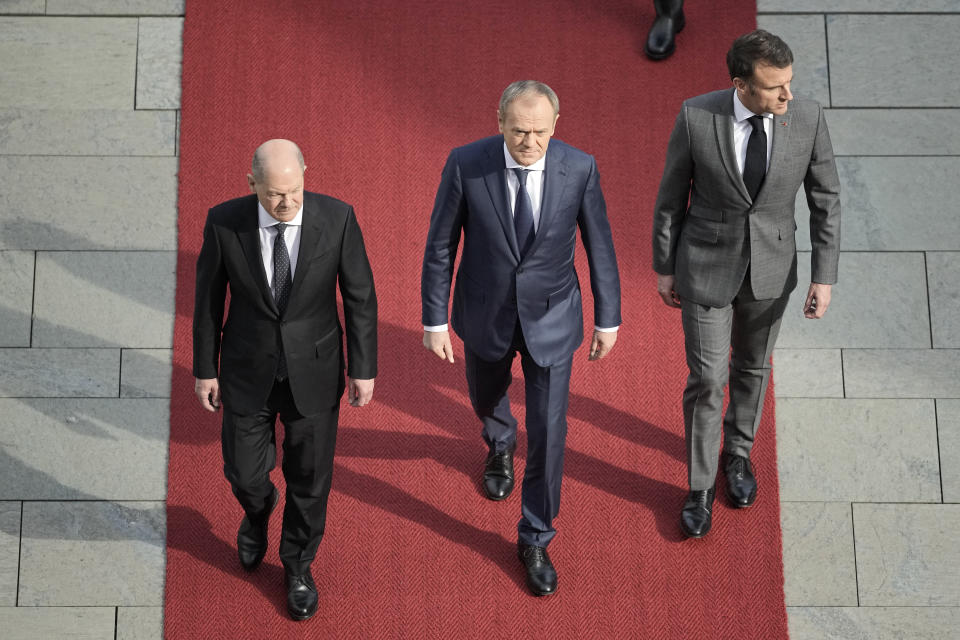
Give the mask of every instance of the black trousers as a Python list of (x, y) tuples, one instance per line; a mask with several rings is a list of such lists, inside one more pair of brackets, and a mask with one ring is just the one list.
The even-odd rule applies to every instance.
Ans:
[(279, 556), (286, 571), (300, 575), (309, 569), (324, 532), (327, 502), (331, 484), (339, 406), (332, 407), (329, 411), (307, 417), (298, 412), (292, 397), (288, 380), (275, 382), (265, 407), (253, 415), (235, 415), (225, 405), (222, 430), (222, 447), (225, 475), (246, 515), (253, 520), (263, 517), (268, 509), (274, 486), (269, 477), (276, 460), (276, 440), (275, 425), (278, 415), (285, 428), (283, 444), (282, 470), (287, 485)]

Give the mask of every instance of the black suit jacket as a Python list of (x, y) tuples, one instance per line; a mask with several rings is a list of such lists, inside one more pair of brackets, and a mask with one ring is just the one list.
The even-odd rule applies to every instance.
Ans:
[[(349, 360), (348, 376), (361, 380), (376, 377), (377, 305), (372, 273), (352, 206), (322, 194), (304, 192), (303, 223), (291, 295), (285, 312), (281, 317), (269, 290), (260, 252), (257, 196), (253, 194), (217, 205), (209, 211), (197, 264), (194, 321), (194, 375), (199, 378), (219, 377), (223, 404), (234, 413), (248, 415), (263, 409), (274, 382), (280, 349), (285, 353), (291, 392), (300, 414), (312, 415), (337, 405), (344, 389), (344, 358), (336, 295), (338, 281), (343, 301)], [(223, 320), (227, 284), (231, 292), (226, 324)]]

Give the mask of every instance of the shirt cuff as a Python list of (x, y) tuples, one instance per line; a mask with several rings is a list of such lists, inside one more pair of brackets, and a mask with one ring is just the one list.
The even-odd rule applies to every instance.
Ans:
[(595, 331), (600, 332), (616, 332), (619, 330), (619, 326), (614, 327), (610, 328), (603, 328), (596, 326), (595, 327)]
[(442, 324), (444, 325), (428, 326), (424, 325), (424, 330), (428, 332), (440, 332), (448, 330), (448, 324)]

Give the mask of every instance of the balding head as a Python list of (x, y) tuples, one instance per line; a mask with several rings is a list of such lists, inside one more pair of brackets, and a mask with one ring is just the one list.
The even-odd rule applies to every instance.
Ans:
[(289, 140), (273, 139), (261, 144), (254, 153), (251, 165), (251, 172), (247, 177), (251, 191), (257, 194), (260, 203), (271, 216), (280, 221), (288, 221), (294, 218), (302, 205), (303, 195), (303, 178), (305, 167), (303, 156), (297, 145)]

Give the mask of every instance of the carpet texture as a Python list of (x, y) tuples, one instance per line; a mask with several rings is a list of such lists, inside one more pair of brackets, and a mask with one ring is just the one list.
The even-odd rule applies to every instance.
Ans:
[[(728, 85), (723, 57), (734, 37), (755, 27), (753, 2), (691, 2), (676, 55), (662, 63), (649, 62), (641, 47), (654, 12), (649, 0), (572, 1), (327, 0), (323, 2), (194, 0), (188, 2), (184, 34), (177, 305), (170, 443), (165, 629), (167, 638), (675, 638), (786, 638), (772, 395), (754, 456), (762, 493), (755, 507), (740, 513), (717, 502), (713, 532), (702, 541), (685, 540), (677, 524), (686, 486), (681, 401), (685, 374), (679, 313), (659, 302), (650, 265), (650, 220), (668, 136), (681, 99)], [(555, 136), (596, 155), (608, 205), (623, 281), (623, 323), (619, 341), (608, 359), (590, 364), (585, 341), (574, 361), (562, 506), (551, 554), (561, 576), (557, 595), (539, 599), (528, 595), (515, 550), (520, 491), (501, 504), (483, 499), (478, 481), (486, 451), (466, 393), (460, 340), (452, 366), (421, 349), (419, 271), (432, 202), (449, 149), (496, 132), (496, 101), (509, 81), (538, 78), (557, 90), (562, 108)], [(191, 323), (195, 260), (208, 207), (245, 193), (250, 155), (260, 142), (278, 136), (298, 141), (307, 159), (306, 188), (333, 195), (355, 205), (374, 271), (380, 302), (380, 370), (372, 406), (342, 409), (327, 533), (313, 567), (321, 609), (309, 623), (294, 623), (286, 618), (282, 569), (277, 556), (281, 508), (272, 517), (268, 558), (253, 575), (238, 566), (233, 540), (242, 514), (222, 476), (218, 415), (204, 413), (191, 392)], [(593, 318), (585, 256), (577, 250), (588, 327)], [(522, 384), (511, 394), (522, 425)], [(520, 433), (518, 478), (526, 449)]]

